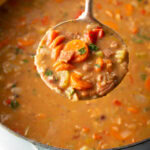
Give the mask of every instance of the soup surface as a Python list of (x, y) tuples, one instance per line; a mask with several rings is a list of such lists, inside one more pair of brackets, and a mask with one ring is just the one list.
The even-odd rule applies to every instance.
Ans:
[(80, 0), (10, 0), (0, 8), (0, 96), (0, 122), (22, 135), (48, 145), (74, 150), (98, 150), (121, 146), (137, 142), (150, 137), (150, 18), (150, 0), (94, 0), (94, 16), (101, 21), (119, 32), (126, 42), (129, 48), (130, 58), (129, 71), (125, 78), (118, 87), (105, 97), (91, 101), (85, 101), (73, 102), (59, 95), (52, 91), (44, 84), (39, 75), (34, 64), (34, 58), (39, 42), (47, 29), (62, 21), (73, 18), (77, 18), (83, 11), (84, 7), (84, 1)]

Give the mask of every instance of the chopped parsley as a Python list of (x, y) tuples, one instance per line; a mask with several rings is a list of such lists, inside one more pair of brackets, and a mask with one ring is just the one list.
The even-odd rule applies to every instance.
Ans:
[(15, 53), (16, 55), (24, 53), (23, 52), (23, 50), (17, 47), (15, 50)]
[(94, 52), (93, 51), (95, 52), (96, 50), (97, 52), (98, 48), (95, 44), (90, 44), (89, 47), (90, 51)]
[(142, 42), (143, 44), (143, 40), (135, 37), (133, 37), (132, 40), (133, 42), (141, 44)]
[(24, 63), (28, 63), (29, 61), (26, 59), (23, 60)]
[(99, 64), (95, 64), (95, 67), (100, 68), (100, 65)]
[(141, 74), (140, 76), (143, 81), (145, 81), (147, 77), (147, 75), (145, 74)]
[(46, 76), (50, 76), (54, 74), (53, 73), (51, 70), (47, 69), (45, 73)]
[(81, 54), (79, 55), (82, 55), (86, 53), (85, 47), (82, 48), (77, 51)]
[(15, 88), (17, 86), (15, 82), (11, 87), (11, 88)]
[(41, 44), (40, 48), (44, 48), (43, 44), (42, 46)]
[(145, 40), (148, 41), (150, 40), (150, 37), (139, 33), (137, 35), (132, 38), (132, 41), (136, 43), (143, 43)]
[(145, 40), (150, 40), (150, 37), (139, 33), (137, 36), (142, 39)]
[(18, 108), (20, 104), (19, 105), (18, 101), (14, 100), (12, 100), (10, 104), (11, 108), (14, 109)]

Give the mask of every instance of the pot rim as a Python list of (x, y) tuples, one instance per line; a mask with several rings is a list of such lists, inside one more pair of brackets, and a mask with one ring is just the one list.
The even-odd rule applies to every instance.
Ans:
[[(27, 138), (24, 136), (20, 134), (15, 132), (6, 126), (1, 123), (0, 122), (0, 127), (4, 128), (5, 129), (11, 134), (17, 137), (19, 137), (25, 140), (26, 141), (31, 143), (36, 146), (41, 146), (42, 148), (46, 148), (46, 149), (50, 148), (52, 150), (68, 150), (70, 149), (65, 149), (52, 146), (51, 146), (44, 144), (41, 143), (31, 139)], [(105, 149), (108, 150), (122, 150), (136, 146), (143, 144), (147, 142), (150, 142), (150, 138), (143, 140), (135, 143), (120, 147), (109, 149)]]

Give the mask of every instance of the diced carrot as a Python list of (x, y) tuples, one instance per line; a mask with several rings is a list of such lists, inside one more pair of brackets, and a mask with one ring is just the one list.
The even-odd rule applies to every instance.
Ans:
[(129, 80), (132, 86), (134, 84), (134, 80), (132, 75), (131, 74), (131, 73), (128, 74)]
[(49, 47), (51, 48), (49, 49), (54, 48), (60, 44), (65, 40), (65, 37), (62, 35), (58, 36), (52, 41), (52, 42)]
[(105, 59), (104, 63), (105, 63), (107, 71), (110, 72), (112, 72), (112, 61), (109, 59)]
[(97, 9), (101, 10), (102, 9), (102, 5), (99, 3), (98, 2), (96, 6), (97, 8)]
[(35, 116), (37, 120), (38, 119), (43, 119), (47, 116), (43, 113), (40, 113)]
[(82, 79), (77, 77), (78, 75), (77, 74), (73, 72), (71, 75), (70, 82), (71, 82), (71, 86), (76, 89), (79, 90), (84, 90), (92, 88), (92, 83), (88, 82), (89, 81), (82, 80)]
[(84, 133), (87, 133), (91, 130), (89, 128), (85, 127), (83, 128), (82, 129), (83, 134)]
[(118, 25), (115, 23), (111, 21), (104, 21), (103, 23), (110, 27), (111, 28), (115, 30), (118, 30)]
[(139, 30), (138, 27), (134, 26), (131, 31), (133, 34), (137, 34)]
[(94, 140), (101, 140), (102, 138), (102, 136), (98, 133), (94, 133), (96, 134), (92, 134), (94, 135), (92, 136)]
[(44, 16), (41, 20), (42, 25), (45, 26), (49, 24), (49, 17), (48, 16)]
[(97, 58), (96, 61), (96, 65), (95, 63), (94, 69), (96, 72), (100, 72), (103, 68), (104, 66), (104, 62), (102, 58)]
[(55, 70), (58, 71), (71, 70), (75, 68), (73, 65), (66, 63), (61, 63), (55, 67)]
[(149, 91), (150, 93), (150, 76), (146, 79), (145, 84), (145, 89)]
[(133, 13), (134, 9), (133, 5), (132, 5), (129, 3), (125, 5), (125, 11), (127, 16), (131, 16)]
[(146, 10), (144, 9), (142, 9), (141, 12), (142, 15), (145, 15), (146, 14)]
[(59, 34), (59, 32), (55, 30), (50, 30), (47, 35), (47, 41), (46, 43), (49, 47), (50, 45)]
[(1, 48), (7, 45), (9, 41), (7, 37), (6, 39), (5, 39), (1, 41), (0, 42), (0, 48)]
[(34, 44), (35, 40), (31, 39), (22, 39), (24, 38), (20, 39), (22, 38), (18, 39), (18, 46), (23, 47), (30, 46)]
[(119, 100), (115, 100), (114, 99), (113, 104), (117, 106), (121, 106), (122, 104)]
[(75, 19), (79, 18), (84, 11), (85, 10), (79, 10), (76, 15), (75, 18)]
[[(71, 40), (73, 41), (69, 41), (66, 45), (64, 49), (66, 51), (74, 51), (74, 57), (72, 58), (72, 62), (81, 62), (87, 59), (87, 58), (89, 54), (89, 50), (87, 45), (84, 41), (78, 40)], [(80, 52), (81, 49), (81, 54)]]
[(110, 133), (112, 136), (121, 141), (128, 139), (131, 135), (131, 132), (129, 130), (121, 131), (115, 129), (117, 128), (112, 127)]
[(129, 107), (128, 106), (127, 111), (132, 113), (135, 114), (139, 112), (139, 109), (135, 107)]
[(51, 58), (55, 60), (57, 60), (57, 59), (59, 56), (61, 51), (64, 47), (64, 44), (59, 44), (61, 45), (56, 46), (56, 48), (52, 49)]
[(40, 21), (38, 20), (40, 19), (36, 18), (32, 20), (31, 23), (32, 25), (38, 23)]

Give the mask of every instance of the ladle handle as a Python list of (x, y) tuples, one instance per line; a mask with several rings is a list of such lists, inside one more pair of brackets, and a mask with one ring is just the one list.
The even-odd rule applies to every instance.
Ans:
[(85, 12), (86, 16), (91, 17), (93, 17), (93, 13), (92, 9), (93, 5), (93, 0), (86, 0), (85, 7)]
[(93, 5), (93, 0), (86, 0), (85, 3), (85, 9), (84, 13), (77, 19), (83, 20), (84, 19), (85, 20), (86, 19), (90, 20), (93, 19), (93, 13), (92, 9)]

